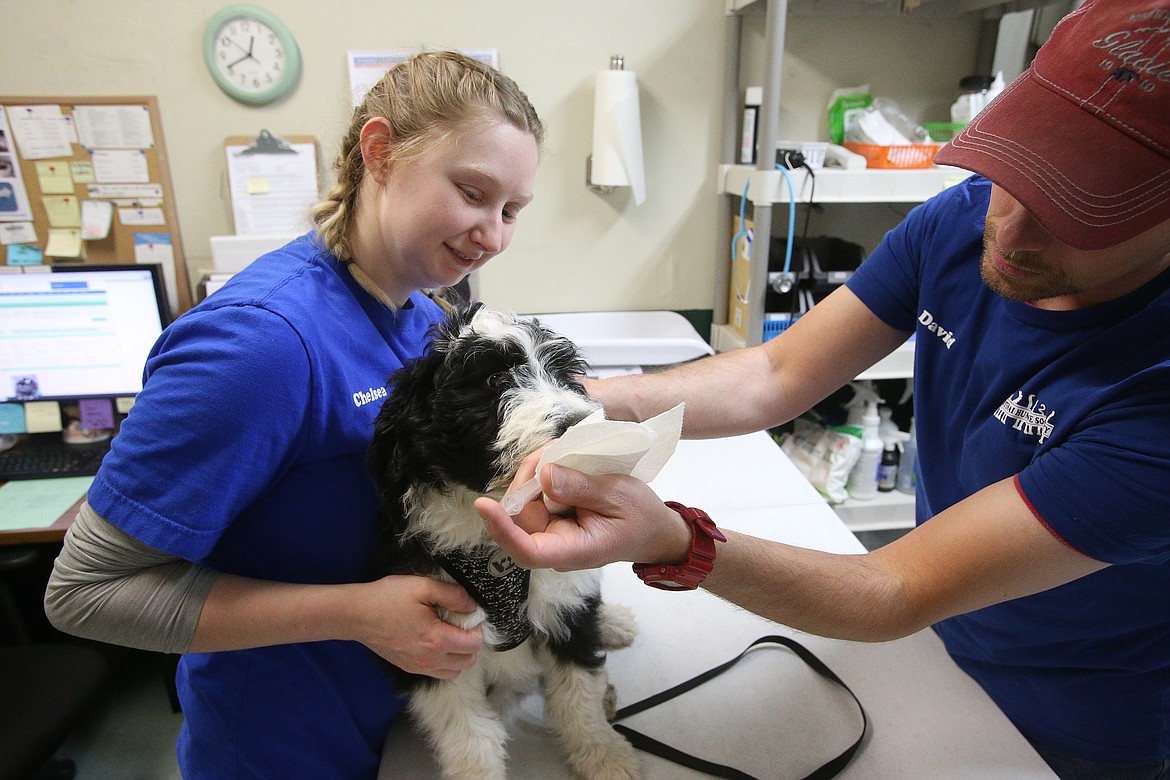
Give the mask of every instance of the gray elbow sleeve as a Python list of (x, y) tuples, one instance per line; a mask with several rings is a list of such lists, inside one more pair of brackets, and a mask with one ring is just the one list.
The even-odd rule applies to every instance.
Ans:
[(83, 503), (78, 517), (66, 534), (63, 549), (55, 562), (45, 595), (45, 611), (51, 623), (63, 632), (108, 643), (168, 653), (183, 653), (191, 643), (204, 601), (216, 577), (216, 572), (154, 549), (118, 529)]

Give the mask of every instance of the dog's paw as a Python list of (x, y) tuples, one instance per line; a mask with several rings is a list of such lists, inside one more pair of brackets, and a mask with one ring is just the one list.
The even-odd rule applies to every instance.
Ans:
[(616, 732), (612, 732), (612, 737), (592, 745), (589, 749), (570, 755), (570, 762), (575, 776), (584, 780), (640, 780), (642, 773), (641, 761), (637, 752), (630, 743)]
[(633, 611), (624, 605), (607, 603), (601, 604), (600, 635), (602, 646), (607, 650), (621, 649), (629, 646), (633, 641), (637, 633), (637, 627)]
[(616, 689), (612, 683), (607, 683), (606, 690), (602, 700), (603, 707), (607, 721), (612, 721), (616, 715), (617, 709), (617, 700)]

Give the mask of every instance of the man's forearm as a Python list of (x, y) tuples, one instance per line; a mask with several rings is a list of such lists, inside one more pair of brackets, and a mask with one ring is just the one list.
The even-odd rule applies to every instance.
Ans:
[(703, 584), (704, 589), (758, 615), (790, 627), (821, 636), (857, 641), (886, 641), (902, 637), (927, 626), (904, 609), (900, 583), (869, 555), (834, 554), (777, 543), (723, 529), (729, 542), (720, 545), (714, 570)]
[[(609, 418), (642, 421), (685, 402), (684, 435), (689, 438), (705, 438), (742, 434), (764, 429), (784, 422), (783, 415), (788, 411), (773, 380), (771, 364), (765, 352), (759, 349), (741, 349), (694, 361), (666, 370), (587, 383), (587, 390), (602, 402)], [(793, 412), (791, 416), (801, 413), (801, 409)]]
[(757, 347), (738, 349), (665, 371), (587, 383), (587, 390), (602, 402), (609, 418), (641, 421), (685, 401), (684, 435), (692, 439), (743, 434), (772, 427), (793, 419), (848, 382), (903, 343), (910, 333), (895, 330), (883, 322), (851, 291), (843, 285), (777, 337)]

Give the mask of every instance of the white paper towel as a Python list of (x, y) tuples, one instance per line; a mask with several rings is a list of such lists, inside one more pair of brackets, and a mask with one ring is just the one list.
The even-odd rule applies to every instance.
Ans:
[(639, 205), (645, 200), (645, 187), (638, 87), (635, 71), (610, 69), (596, 73), (591, 183), (596, 186), (628, 186), (632, 188), (635, 204)]
[[(684, 407), (681, 403), (671, 409), (641, 423), (606, 420), (601, 409), (570, 427), (544, 451), (537, 465), (537, 473), (545, 464), (556, 463), (591, 475), (628, 474), (646, 482), (653, 480), (673, 453), (681, 436)], [(500, 504), (513, 516), (541, 492), (536, 477), (504, 496)]]

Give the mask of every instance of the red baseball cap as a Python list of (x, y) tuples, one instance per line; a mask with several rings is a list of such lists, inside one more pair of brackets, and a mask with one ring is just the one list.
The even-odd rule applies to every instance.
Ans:
[(1086, 251), (1114, 246), (1170, 219), (1170, 0), (1090, 0), (1060, 21), (1029, 67), (936, 154), (935, 163), (961, 167), (981, 174), (1011, 194), (1062, 242)]

